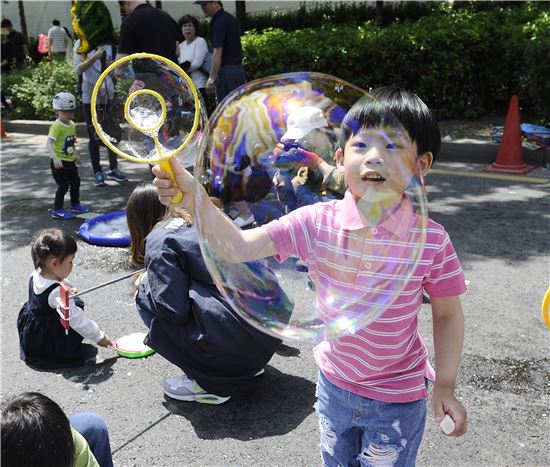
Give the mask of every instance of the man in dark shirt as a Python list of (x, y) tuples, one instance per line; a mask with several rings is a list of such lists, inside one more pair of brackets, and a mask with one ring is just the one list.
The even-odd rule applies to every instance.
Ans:
[(160, 55), (172, 61), (177, 64), (177, 56), (179, 33), (176, 21), (167, 13), (161, 9), (155, 8), (144, 1), (135, 0), (131, 1), (119, 1), (120, 9), (127, 15), (122, 23), (120, 33), (120, 40), (116, 59), (135, 53), (145, 52)]
[(9, 56), (11, 60), (15, 59), (15, 64), (18, 69), (24, 68), (26, 60), (29, 56), (28, 46), (22, 33), (14, 30), (11, 22), (8, 18), (1, 21), (1, 28), (5, 29), (8, 33), (7, 38), (9, 42)]
[(213, 50), (212, 65), (206, 87), (206, 91), (210, 93), (216, 93), (216, 99), (219, 104), (229, 93), (244, 83), (246, 78), (242, 62), (242, 51), (240, 37), (240, 29), (238, 23), (234, 17), (223, 9), (222, 1), (195, 1), (194, 3), (200, 5), (205, 16), (211, 17), (210, 30)]

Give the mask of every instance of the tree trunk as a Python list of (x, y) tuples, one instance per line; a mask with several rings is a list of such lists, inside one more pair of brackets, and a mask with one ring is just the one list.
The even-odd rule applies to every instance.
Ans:
[(375, 11), (376, 21), (378, 25), (378, 26), (382, 27), (383, 25), (383, 18), (384, 2), (382, 1), (376, 1), (375, 4)]
[(243, 33), (245, 29), (246, 23), (246, 2), (243, 0), (237, 0), (235, 1), (236, 7), (236, 18), (240, 26), (241, 33)]
[(27, 27), (26, 20), (24, 5), (22, 0), (19, 0), (18, 2), (20, 21), (21, 31), (24, 37), (26, 43), (28, 43)]

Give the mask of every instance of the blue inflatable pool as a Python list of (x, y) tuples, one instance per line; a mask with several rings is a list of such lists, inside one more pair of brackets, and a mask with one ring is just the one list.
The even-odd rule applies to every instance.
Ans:
[(88, 243), (99, 246), (122, 247), (130, 246), (131, 241), (130, 234), (128, 229), (125, 210), (106, 213), (95, 217), (83, 223), (80, 228), (78, 233), (81, 238)]

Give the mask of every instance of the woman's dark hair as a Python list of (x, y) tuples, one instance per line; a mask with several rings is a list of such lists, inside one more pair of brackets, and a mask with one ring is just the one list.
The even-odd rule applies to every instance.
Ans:
[(188, 225), (192, 225), (193, 221), (192, 217), (186, 210), (177, 208), (169, 209), (159, 201), (157, 188), (149, 183), (142, 183), (136, 187), (130, 196), (127, 203), (127, 219), (131, 240), (131, 252), (132, 260), (139, 266), (144, 266), (145, 246), (145, 241), (147, 236), (153, 229), (157, 223), (161, 221), (166, 217), (182, 218)]
[(194, 27), (195, 31), (195, 35), (198, 36), (199, 32), (199, 24), (198, 20), (194, 16), (188, 15), (183, 15), (178, 21), (178, 29), (180, 37), (181, 42), (184, 38), (181, 29), (183, 24), (192, 23)]
[(67, 257), (76, 253), (77, 249), (77, 244), (73, 237), (61, 230), (55, 228), (53, 229), (44, 229), (38, 232), (33, 242), (31, 249), (31, 255), (35, 269), (43, 268), (48, 258), (52, 255), (62, 261)]
[(167, 211), (167, 207), (160, 203), (157, 190), (152, 184), (140, 184), (134, 190), (130, 196), (127, 203), (127, 219), (131, 240), (131, 253), (132, 259), (138, 266), (144, 266), (145, 244), (145, 240), (147, 236), (158, 222), (163, 219)]
[(75, 448), (69, 420), (57, 403), (42, 394), (33, 392), (27, 392), (15, 397), (2, 408), (1, 435), (1, 465), (12, 467), (69, 467), (73, 465)]
[(412, 141), (416, 143), (418, 156), (431, 151), (434, 162), (440, 150), (441, 140), (439, 127), (432, 113), (425, 103), (416, 95), (405, 90), (388, 87), (382, 87), (374, 90), (368, 95), (364, 96), (355, 103), (342, 121), (339, 146), (343, 149), (349, 139), (363, 128), (387, 126), (406, 130)]

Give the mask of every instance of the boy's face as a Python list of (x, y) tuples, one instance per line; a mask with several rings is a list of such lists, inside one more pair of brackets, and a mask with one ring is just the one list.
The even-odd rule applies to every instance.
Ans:
[(432, 158), (431, 153), (427, 153), (417, 158), (417, 147), (405, 131), (389, 127), (378, 127), (376, 128), (363, 128), (349, 138), (343, 151), (339, 149), (336, 154), (337, 164), (340, 169), (344, 171), (346, 183), (356, 199), (363, 199), (371, 202), (385, 200), (400, 199), (415, 174), (426, 173), (431, 166)]
[(75, 110), (68, 111), (54, 110), (54, 111), (61, 121), (68, 122), (73, 119), (74, 119), (75, 114)]

